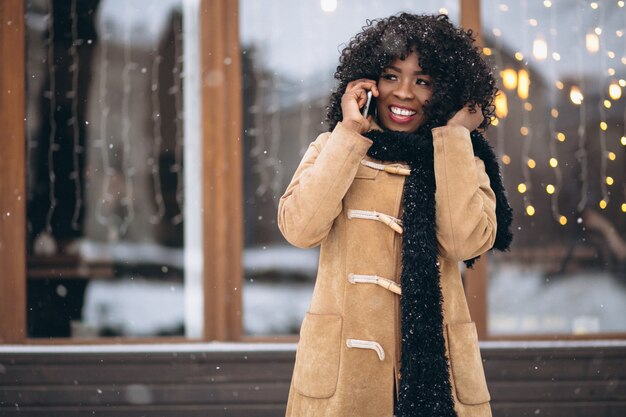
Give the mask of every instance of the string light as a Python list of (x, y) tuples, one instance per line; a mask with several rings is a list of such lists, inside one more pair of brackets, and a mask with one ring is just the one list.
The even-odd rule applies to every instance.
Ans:
[(588, 33), (587, 33), (585, 38), (586, 42), (586, 48), (588, 52), (592, 53), (596, 53), (599, 51), (599, 47), (600, 43), (598, 34), (594, 32), (590, 32)]
[(543, 37), (540, 36), (534, 40), (533, 43), (533, 55), (537, 60), (541, 61), (546, 59), (548, 55), (548, 49), (547, 44)]
[(536, 161), (534, 159), (530, 158), (527, 162), (527, 166), (532, 169), (534, 169), (536, 166)]
[(517, 77), (517, 73), (514, 69), (508, 68), (501, 72), (502, 81), (505, 88), (509, 90), (513, 90), (517, 88), (517, 83), (518, 79)]
[(620, 85), (617, 82), (613, 81), (609, 86), (608, 92), (611, 99), (613, 100), (617, 100), (621, 98), (622, 93)]
[[(574, 103), (579, 105), (579, 122), (577, 131), (578, 137), (578, 147), (576, 155), (580, 165), (581, 172), (579, 177), (581, 181), (580, 199), (577, 206), (577, 211), (582, 212), (587, 204), (588, 182), (588, 160), (586, 148), (586, 106), (583, 101), (582, 89), (584, 90), (583, 66), (584, 62), (582, 48), (576, 48), (577, 52), (577, 67), (578, 77), (580, 84), (580, 88), (575, 86), (570, 91), (570, 98)], [(579, 38), (583, 37), (583, 22), (582, 9), (576, 6), (576, 11), (577, 22), (576, 26)], [(587, 45), (589, 45), (589, 38), (587, 33)]]
[(524, 194), (527, 190), (526, 184), (523, 183), (519, 183), (517, 188), (519, 193)]
[(47, 19), (47, 28), (48, 32), (47, 47), (47, 57), (46, 61), (50, 85), (48, 93), (50, 102), (49, 113), (49, 122), (50, 126), (48, 154), (49, 197), (50, 203), (46, 217), (46, 224), (45, 229), (48, 233), (52, 233), (52, 228), (51, 223), (57, 203), (56, 196), (56, 176), (54, 170), (54, 154), (58, 149), (59, 145), (56, 142), (56, 132), (57, 128), (56, 121), (56, 69), (54, 55), (54, 32), (53, 9), (52, 0), (48, 0), (47, 5), (48, 10)]
[(162, 126), (161, 109), (159, 96), (160, 92), (160, 86), (159, 73), (162, 57), (159, 53), (156, 47), (153, 50), (153, 57), (151, 68), (151, 85), (152, 123), (153, 140), (152, 155), (148, 160), (148, 165), (150, 169), (153, 181), (154, 193), (154, 198), (157, 211), (150, 216), (150, 223), (155, 224), (161, 222), (165, 214), (165, 206), (160, 171), (160, 155), (162, 143)]
[(572, 86), (570, 89), (570, 99), (573, 103), (577, 105), (581, 105), (584, 99), (584, 97), (579, 87), (577, 86)]
[(549, 160), (549, 164), (552, 168), (556, 168), (558, 165), (558, 160), (555, 158), (550, 158)]
[[(554, 159), (555, 165), (549, 164), (552, 166), (556, 182), (556, 186), (552, 184), (547, 184), (546, 188), (546, 192), (550, 195), (551, 211), (553, 218), (557, 219), (560, 225), (564, 226), (567, 222), (567, 218), (560, 213), (559, 200), (559, 194), (562, 187), (563, 177), (557, 158), (558, 153), (557, 142), (563, 142), (566, 136), (561, 132), (557, 132), (556, 127), (556, 120), (559, 114), (557, 107), (557, 101), (556, 92), (550, 88), (550, 98), (551, 116), (548, 120), (550, 135), (549, 145), (550, 153), (555, 156), (550, 160)], [(551, 45), (557, 45), (556, 14), (555, 8), (550, 8), (550, 29)], [(552, 55), (553, 59), (549, 64), (549, 68), (552, 79), (555, 79), (557, 75), (555, 62), (560, 60), (560, 55), (555, 50)]]
[(76, 0), (72, 0), (71, 5), (71, 30), (72, 42), (70, 48), (70, 53), (72, 60), (71, 70), (72, 74), (72, 89), (69, 93), (71, 97), (71, 106), (72, 116), (70, 120), (72, 127), (73, 150), (72, 157), (72, 171), (69, 177), (73, 180), (74, 186), (75, 198), (71, 226), (75, 230), (80, 230), (79, 218), (82, 205), (82, 192), (79, 156), (84, 153), (80, 143), (80, 137), (78, 111), (78, 83), (80, 63), (77, 50), (78, 40), (77, 25), (78, 27), (78, 16), (76, 12)]
[(177, 225), (182, 223), (184, 215), (184, 189), (182, 159), (183, 155), (183, 137), (182, 120), (183, 116), (182, 101), (182, 75), (180, 69), (183, 59), (180, 49), (183, 41), (182, 36), (182, 30), (179, 19), (174, 19), (174, 64), (172, 68), (172, 75), (174, 84), (171, 91), (174, 96), (175, 112), (174, 122), (175, 128), (175, 137), (174, 153), (175, 159), (174, 164), (170, 167), (170, 171), (176, 174), (176, 198), (178, 213), (173, 216), (171, 220), (172, 224)]
[(494, 102), (496, 109), (496, 116), (501, 119), (507, 118), (508, 113), (508, 109), (507, 96), (503, 91), (499, 91), (495, 98)]
[[(135, 215), (134, 206), (134, 187), (133, 180), (135, 171), (132, 165), (131, 151), (132, 149), (130, 137), (131, 122), (129, 113), (130, 111), (130, 99), (132, 91), (132, 86), (130, 73), (134, 69), (135, 65), (131, 59), (131, 35), (130, 20), (126, 19), (124, 23), (124, 41), (123, 56), (124, 64), (122, 74), (123, 91), (121, 108), (122, 116), (122, 131), (121, 135), (123, 160), (121, 165), (123, 181), (125, 186), (125, 193), (121, 200), (121, 205), (127, 209), (120, 226), (120, 235), (125, 235), (130, 225), (134, 220)], [(125, 8), (131, 7), (129, 2), (125, 2)], [(126, 15), (130, 15), (129, 10), (126, 10)]]
[(321, 8), (324, 12), (328, 13), (332, 13), (333, 12), (337, 9), (337, 0), (321, 0), (320, 3)]
[[(599, 103), (598, 105), (601, 121), (599, 134), (601, 155), (607, 155), (606, 131), (608, 126), (605, 120), (607, 119), (606, 114), (606, 108)], [(601, 188), (603, 199), (603, 201), (609, 202), (609, 194), (607, 186), (612, 184), (613, 179), (607, 176), (607, 158), (601, 158), (600, 165), (600, 178), (604, 178), (604, 181), (601, 180)], [(606, 68), (607, 62), (607, 55), (603, 49), (600, 55), (600, 64), (602, 69)], [(600, 25), (604, 27), (606, 19), (606, 13), (607, 7), (602, 7), (600, 15)], [(600, 97), (604, 96), (605, 91), (602, 87), (602, 81), (600, 84)], [(602, 42), (602, 48), (604, 49), (606, 43)]]
[(614, 161), (616, 158), (616, 154), (613, 152), (608, 152), (607, 156), (609, 160)]
[(108, 240), (117, 240), (118, 230), (110, 223), (110, 217), (105, 214), (105, 205), (113, 203), (114, 197), (110, 192), (111, 181), (115, 171), (110, 164), (109, 152), (109, 148), (113, 146), (108, 140), (109, 138), (107, 129), (108, 125), (108, 119), (110, 112), (110, 107), (107, 94), (108, 90), (107, 86), (108, 82), (108, 46), (110, 35), (107, 31), (106, 25), (103, 25), (101, 37), (101, 41), (99, 45), (100, 51), (100, 65), (98, 73), (99, 77), (98, 100), (101, 110), (101, 115), (99, 123), (99, 138), (92, 146), (99, 147), (103, 170), (102, 197), (98, 199), (96, 210), (96, 218), (99, 223), (107, 228), (108, 236)]
[(605, 210), (608, 204), (607, 201), (606, 202), (603, 198), (599, 203), (599, 207), (604, 210), (604, 208)]
[(518, 95), (522, 100), (526, 100), (529, 96), (530, 80), (528, 72), (525, 68), (518, 71), (518, 80), (517, 91)]
[(528, 216), (533, 216), (535, 213), (535, 209), (532, 205), (528, 204), (526, 207), (526, 212)]

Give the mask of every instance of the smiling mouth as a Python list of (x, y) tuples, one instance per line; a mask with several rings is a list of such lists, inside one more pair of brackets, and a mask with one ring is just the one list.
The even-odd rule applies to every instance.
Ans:
[(410, 121), (414, 118), (417, 113), (415, 110), (408, 109), (395, 106), (391, 105), (393, 106), (389, 106), (389, 116), (391, 120), (397, 123), (406, 123)]

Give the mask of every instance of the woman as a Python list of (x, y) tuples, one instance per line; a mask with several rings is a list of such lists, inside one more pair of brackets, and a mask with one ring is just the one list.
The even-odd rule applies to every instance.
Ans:
[[(505, 198), (494, 153), (476, 129), (488, 127), (494, 112), (493, 100), (496, 89), (492, 73), (473, 44), (472, 33), (454, 27), (445, 15), (435, 16), (403, 14), (371, 22), (343, 50), (335, 76), (340, 83), (330, 102), (328, 117), (330, 131), (319, 136), (309, 147), (279, 205), (278, 224), (286, 240), (298, 247), (321, 245), (319, 269), (311, 305), (303, 321), (286, 416), (356, 416), (360, 417), (415, 416), (491, 416), (489, 400), (475, 329), (464, 296), (458, 261), (472, 262), (478, 256), (493, 247), (504, 250), (510, 243), (511, 210)], [(369, 90), (375, 98), (374, 115), (365, 118), (361, 113)]]

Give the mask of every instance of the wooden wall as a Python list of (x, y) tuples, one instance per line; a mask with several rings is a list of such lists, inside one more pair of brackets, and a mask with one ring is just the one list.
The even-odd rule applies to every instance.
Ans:
[[(295, 351), (294, 345), (276, 345), (263, 347), (247, 344), (200, 344), (192, 345), (65, 347), (18, 347), (0, 346), (0, 416), (75, 417), (79, 416), (154, 417), (236, 416), (247, 417), (283, 417)], [(549, 416), (581, 417), (585, 416), (622, 417), (626, 415), (626, 342), (537, 342), (523, 343), (485, 342), (482, 346), (494, 417)]]

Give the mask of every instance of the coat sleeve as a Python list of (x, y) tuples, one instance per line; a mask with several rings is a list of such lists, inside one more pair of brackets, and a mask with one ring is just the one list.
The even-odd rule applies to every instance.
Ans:
[(340, 214), (342, 207), (342, 200), (353, 181), (360, 162), (373, 142), (339, 123), (331, 133), (323, 133), (314, 142), (310, 144), (291, 181), (279, 202), (278, 213), (278, 226), (284, 237), (294, 246), (305, 248), (319, 245), (326, 237), (336, 217)]
[(481, 159), (474, 156), (470, 133), (466, 128), (457, 126), (453, 127), (446, 126), (433, 129), (434, 151), (434, 164), (436, 184), (436, 219), (437, 237), (441, 255), (446, 258), (458, 261), (470, 259), (487, 251), (494, 245), (497, 227), (495, 194), (490, 187), (490, 182)]

